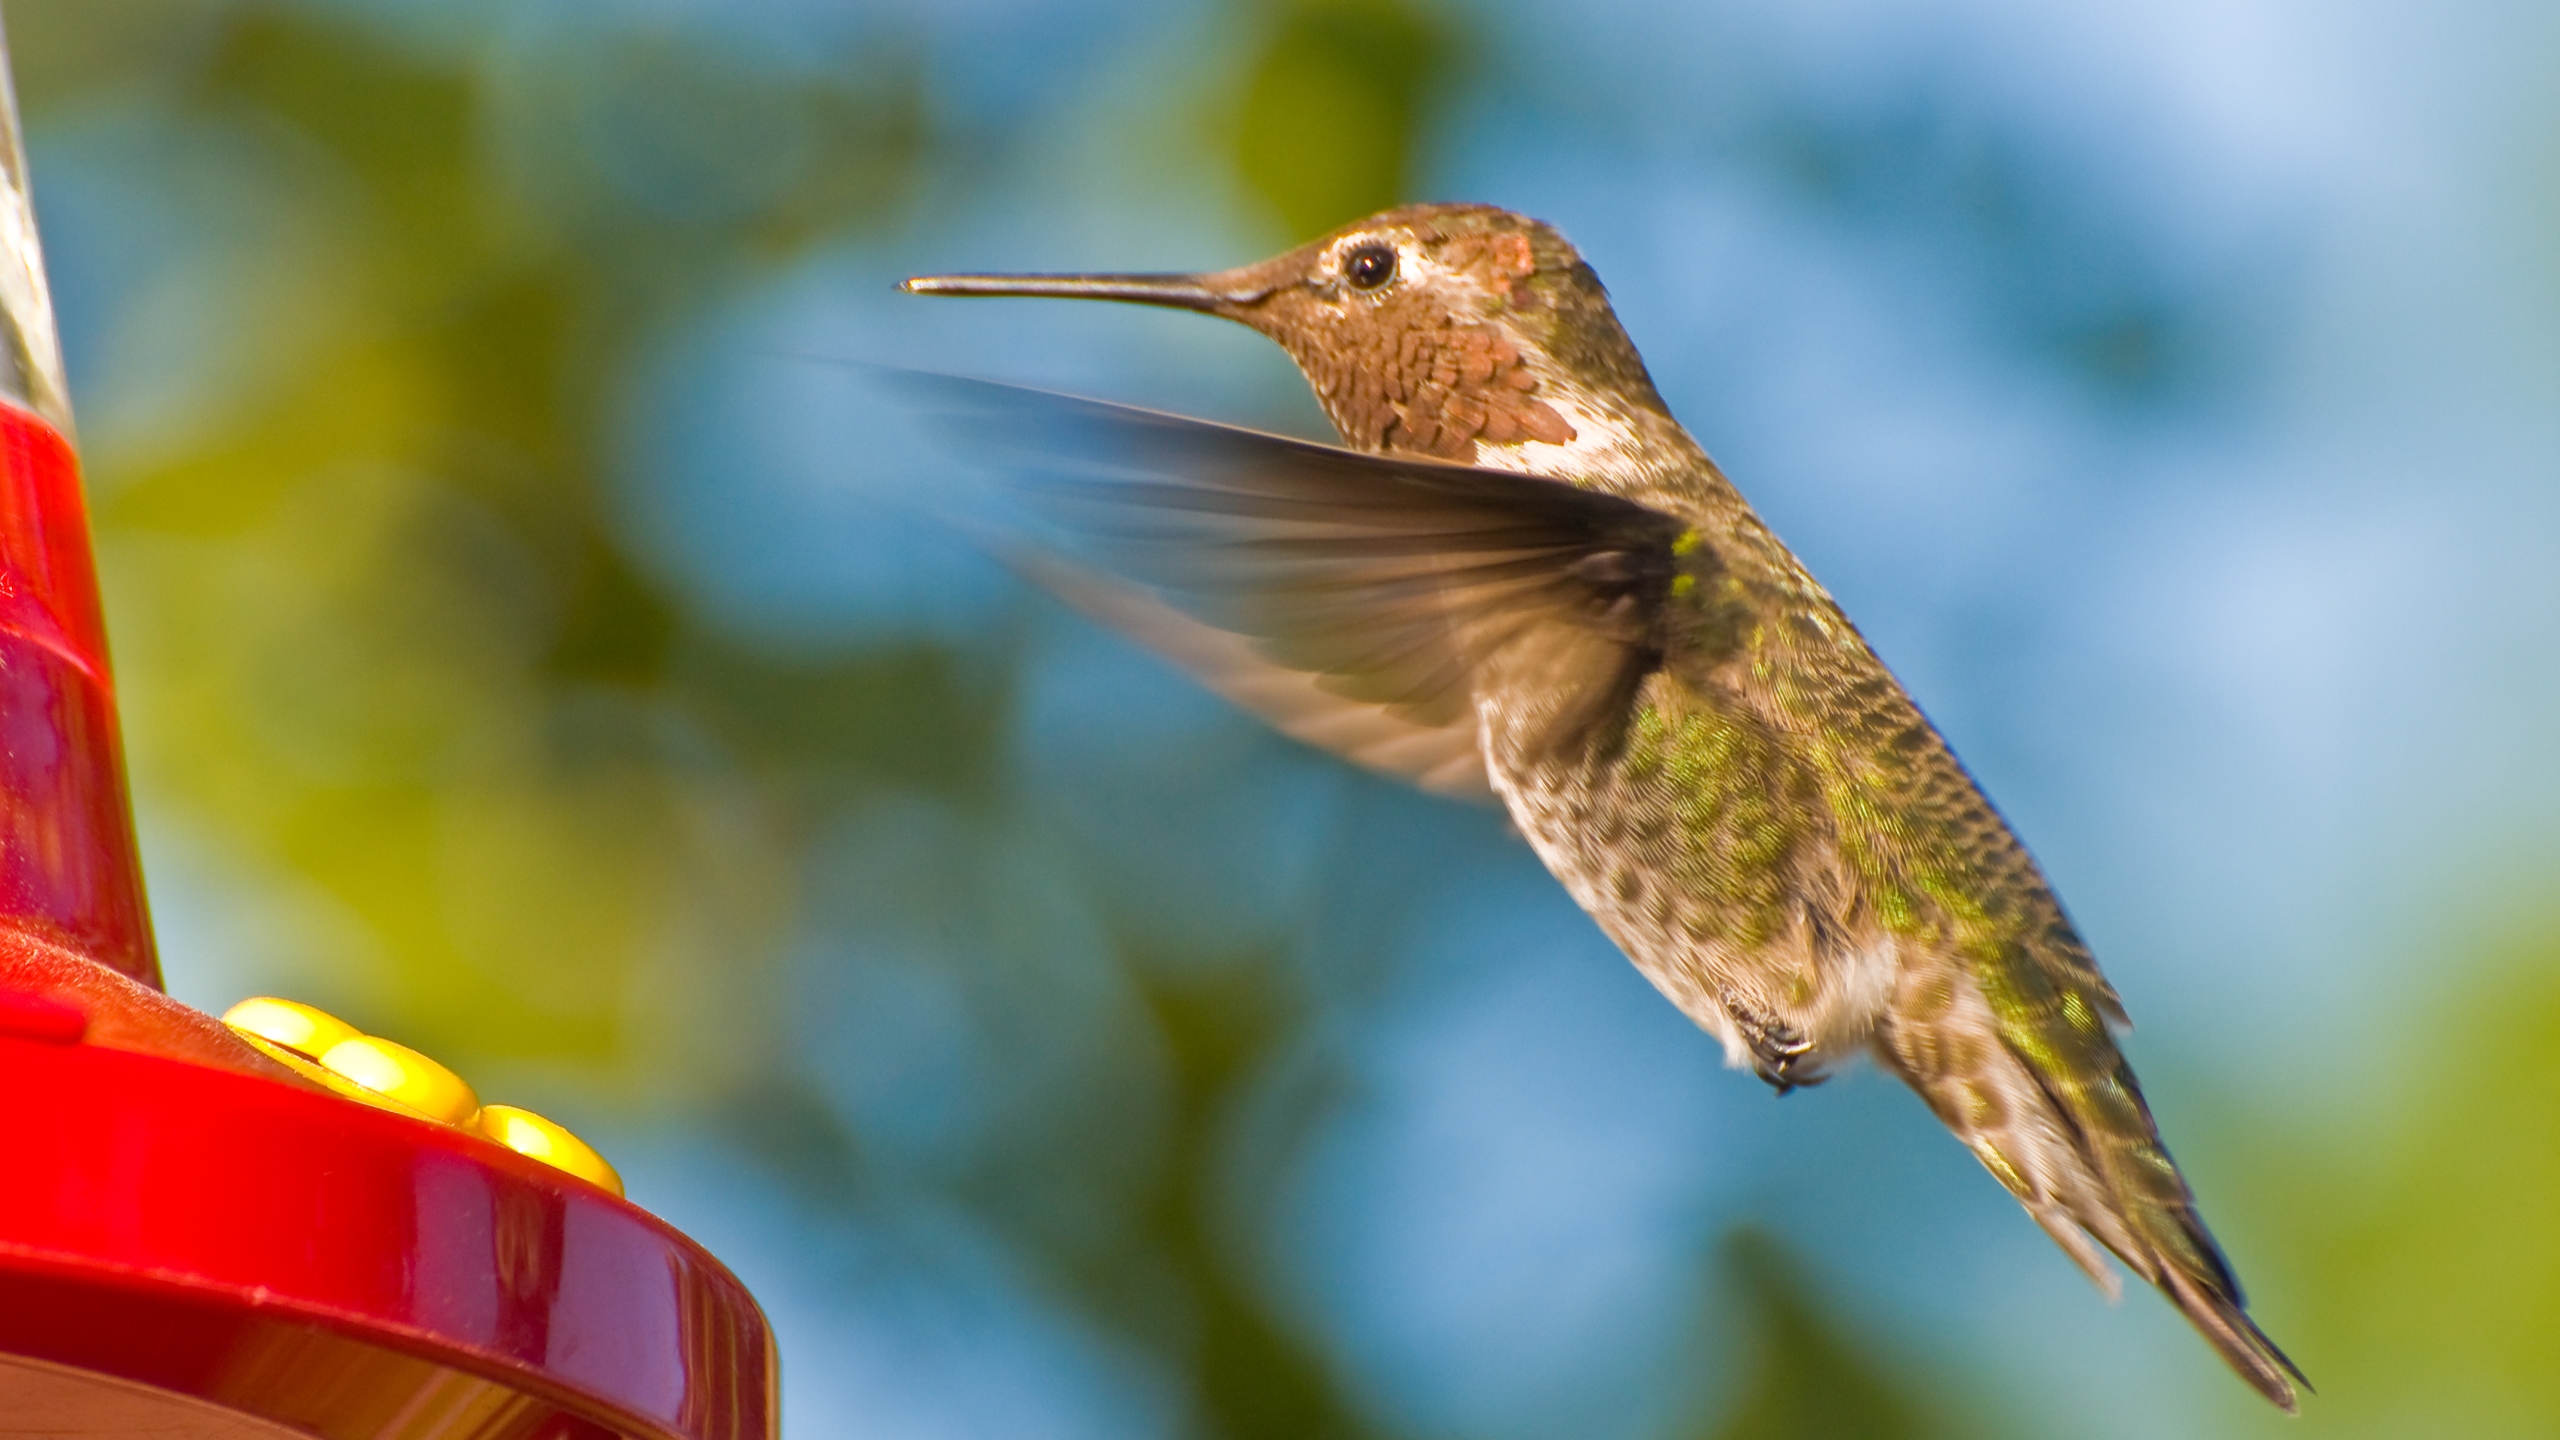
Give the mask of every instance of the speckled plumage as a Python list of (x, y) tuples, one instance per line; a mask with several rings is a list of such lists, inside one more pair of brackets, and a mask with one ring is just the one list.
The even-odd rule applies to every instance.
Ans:
[[(1588, 266), (1549, 226), (1485, 206), (1418, 206), (1377, 215), (1265, 263), (1200, 277), (1105, 277), (1091, 294), (1199, 308), (1255, 327), (1289, 350), (1354, 453), (1057, 397), (945, 394), (1013, 422), (973, 428), (1095, 560), (1147, 586), (1130, 590), (1067, 567), (1046, 573), (1072, 599), (1157, 645), (1290, 732), (1450, 792), (1489, 789), (1557, 877), (1666, 996), (1783, 1094), (1866, 1052), (1902, 1077), (2080, 1265), (2112, 1291), (2100, 1246), (2168, 1294), (2245, 1379), (2290, 1410), (2299, 1373), (2253, 1324), (2111, 1034), (2126, 1016), (2030, 856), (1844, 614), (1668, 413)], [(910, 285), (963, 293), (1075, 293), (1082, 281), (959, 277)], [(1355, 285), (1350, 257), (1392, 247), (1392, 279)]]

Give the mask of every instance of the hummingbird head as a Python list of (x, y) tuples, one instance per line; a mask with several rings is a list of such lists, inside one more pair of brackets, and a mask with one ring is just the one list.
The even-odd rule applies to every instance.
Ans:
[(1225, 271), (1183, 275), (952, 275), (909, 279), (902, 288), (914, 293), (1109, 299), (1197, 310), (1242, 322), (1277, 341), (1294, 358), (1347, 443), (1357, 450), (1411, 454), (1532, 472), (1573, 472), (1635, 448), (1640, 410), (1667, 421), (1667, 412), (1591, 269), (1552, 226), (1489, 205), (1412, 205), (1373, 215), (1269, 260)]

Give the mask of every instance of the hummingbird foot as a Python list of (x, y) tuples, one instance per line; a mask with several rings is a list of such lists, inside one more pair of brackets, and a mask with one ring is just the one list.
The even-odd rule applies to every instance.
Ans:
[(1811, 1088), (1829, 1078), (1811, 1058), (1815, 1043), (1801, 1030), (1785, 1020), (1762, 1013), (1729, 994), (1721, 997), (1723, 1005), (1752, 1052), (1754, 1072), (1782, 1098), (1796, 1089)]

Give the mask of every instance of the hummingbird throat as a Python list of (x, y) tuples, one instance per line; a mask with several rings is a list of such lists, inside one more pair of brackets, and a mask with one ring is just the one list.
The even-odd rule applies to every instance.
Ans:
[(1466, 323), (1426, 300), (1398, 307), (1425, 312), (1361, 326), (1341, 345), (1314, 338), (1290, 348), (1328, 413), (1355, 449), (1419, 454), (1468, 464), (1479, 460), (1479, 447), (1535, 442), (1563, 447), (1578, 438), (1576, 427), (1540, 394), (1542, 379), (1524, 362), (1520, 346), (1492, 322)]

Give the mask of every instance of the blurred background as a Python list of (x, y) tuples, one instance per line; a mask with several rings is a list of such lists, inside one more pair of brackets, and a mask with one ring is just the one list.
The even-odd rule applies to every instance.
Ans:
[[(1534, 0), (92, 0), (6, 6), (91, 488), (154, 905), (173, 990), (208, 1009), (265, 991), (331, 1006), (599, 1139), (643, 1203), (708, 1243), (758, 1291), (780, 1331), (788, 1434), (962, 1440), (2551, 1435), (2560, 1421), (2560, 278), (2560, 12), (2547, 5), (1828, 0), (1799, 6)], [(922, 516), (958, 475), (838, 362), (917, 364), (1322, 434), (1286, 360), (1242, 328), (1118, 307), (916, 301), (890, 288), (915, 270), (1224, 267), (1404, 198), (1490, 200), (1554, 221), (1596, 265), (1673, 406), (1864, 626), (2039, 853), (2142, 1025), (2129, 1049), (2265, 1324), (2322, 1388), (2288, 1431), (2147, 1291), (2110, 1308), (1909, 1095), (1871, 1072), (1777, 1103), (1646, 988), (1491, 814), (1407, 793), (1288, 744), (1013, 582)]]

